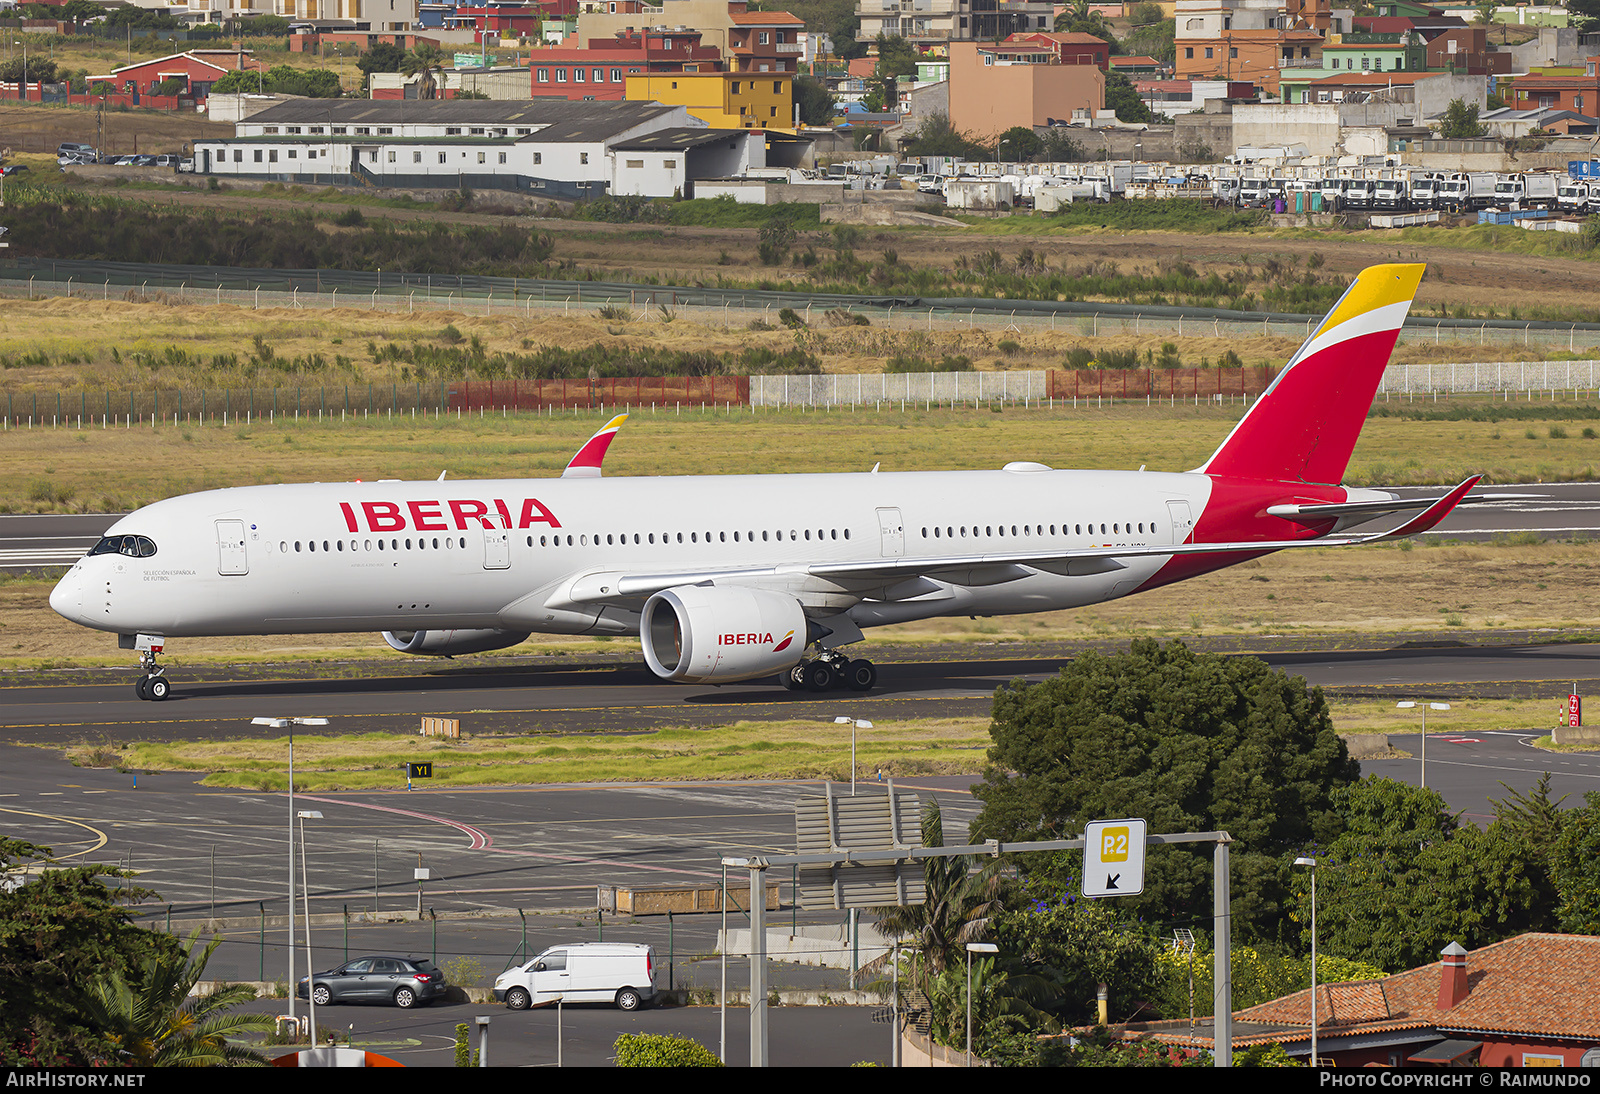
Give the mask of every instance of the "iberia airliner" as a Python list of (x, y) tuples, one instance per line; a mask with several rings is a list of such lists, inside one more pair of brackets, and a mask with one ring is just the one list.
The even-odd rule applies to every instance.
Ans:
[[(252, 486), (204, 492), (160, 501), (122, 518), (52, 591), (51, 607), (76, 623), (117, 634), (145, 665), (139, 696), (164, 700), (171, 686), (156, 658), (168, 638), (378, 630), (397, 651), (440, 656), (508, 648), (536, 633), (639, 635), (646, 664), (665, 680), (714, 684), (775, 675), (789, 689), (873, 688), (875, 666), (845, 652), (870, 627), (937, 616), (1018, 614), (1089, 605), (1167, 585), (1282, 549), (1367, 543), (1425, 532), (1467, 497), (1476, 477), (1435, 499), (1403, 500), (1388, 492), (1338, 485), (1421, 277), (1422, 265), (1381, 265), (1364, 270), (1205, 464), (1186, 473), (1062, 470), (1027, 461), (988, 471), (672, 477), (600, 477), (600, 462), (619, 422), (607, 423), (561, 478)], [(1410, 509), (1422, 511), (1386, 533), (1349, 534), (1353, 525)]]

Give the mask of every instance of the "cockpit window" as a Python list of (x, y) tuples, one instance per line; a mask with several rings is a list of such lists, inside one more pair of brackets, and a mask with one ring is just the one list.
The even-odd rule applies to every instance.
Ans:
[(150, 557), (155, 555), (157, 551), (155, 543), (149, 537), (130, 535), (105, 536), (88, 552), (89, 556), (116, 553), (132, 557)]

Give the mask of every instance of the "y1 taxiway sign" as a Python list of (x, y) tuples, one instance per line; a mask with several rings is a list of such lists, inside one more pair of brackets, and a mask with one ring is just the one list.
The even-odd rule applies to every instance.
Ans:
[(1142, 818), (1091, 822), (1085, 829), (1084, 867), (1081, 895), (1092, 898), (1141, 894), (1143, 889), (1146, 836), (1146, 823)]

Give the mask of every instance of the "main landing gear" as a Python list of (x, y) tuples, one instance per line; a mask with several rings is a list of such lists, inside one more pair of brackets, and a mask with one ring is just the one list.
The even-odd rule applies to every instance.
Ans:
[(825, 650), (814, 660), (803, 660), (795, 666), (779, 675), (779, 681), (788, 691), (807, 690), (820, 693), (841, 688), (864, 692), (870, 690), (876, 685), (877, 671), (872, 662), (862, 659), (850, 659), (837, 650)]
[(141, 700), (156, 701), (166, 700), (170, 695), (172, 690), (170, 681), (164, 676), (164, 667), (157, 663), (156, 656), (161, 650), (160, 645), (152, 648), (141, 648), (139, 652), (141, 667), (146, 674), (136, 685), (136, 694)]

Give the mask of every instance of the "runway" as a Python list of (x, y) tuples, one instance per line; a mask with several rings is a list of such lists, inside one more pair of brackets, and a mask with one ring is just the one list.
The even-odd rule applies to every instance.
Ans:
[[(1532, 533), (1549, 538), (1590, 538), (1600, 534), (1600, 483), (1526, 483), (1480, 487), (1482, 493), (1542, 494), (1547, 497), (1524, 501), (1487, 503), (1459, 508), (1426, 536), (1431, 538), (1475, 541), (1522, 533)], [(0, 515), (0, 570), (25, 571), (65, 567), (83, 555), (123, 513), (66, 515)], [(1404, 497), (1438, 495), (1443, 488), (1395, 488), (1394, 492)], [(1384, 527), (1381, 521), (1369, 526), (1374, 529)]]

